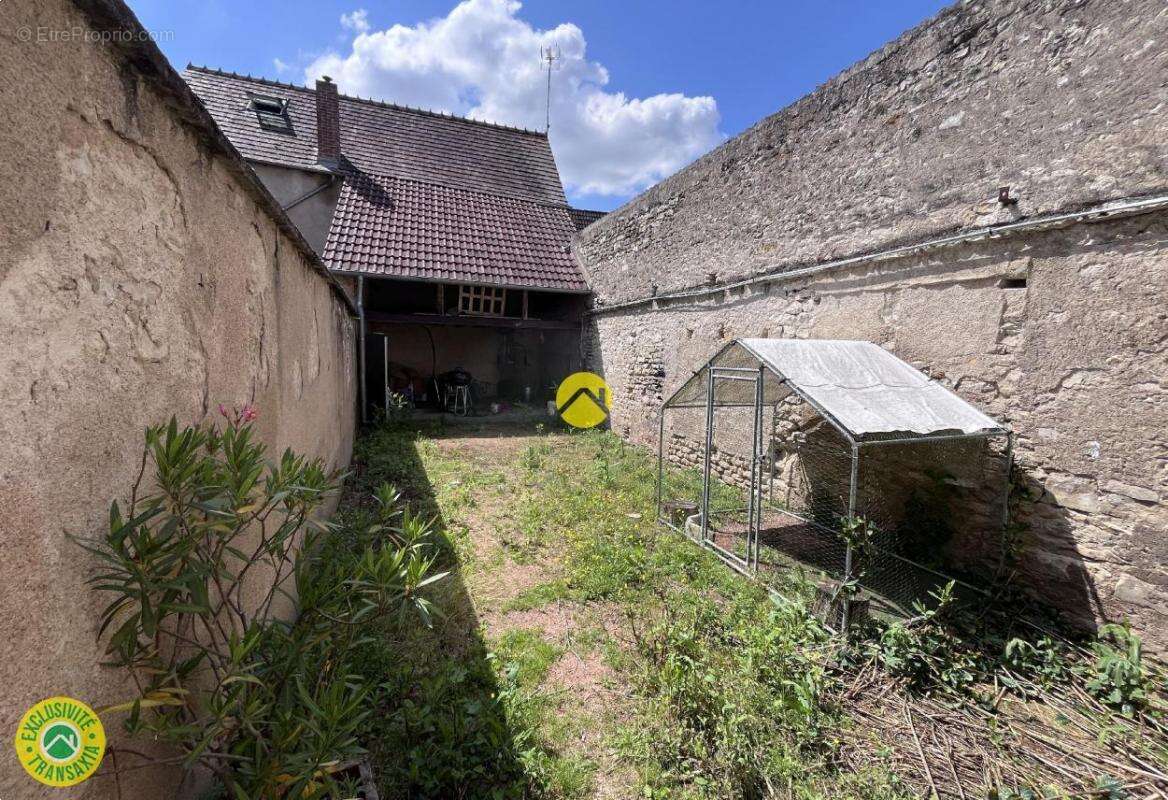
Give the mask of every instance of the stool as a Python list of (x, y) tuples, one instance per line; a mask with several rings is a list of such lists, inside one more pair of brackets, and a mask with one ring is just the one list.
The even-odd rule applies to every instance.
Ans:
[(468, 416), (470, 412), (470, 399), (469, 386), (465, 385), (448, 386), (446, 388), (445, 404), (448, 411), (456, 415), (464, 416)]

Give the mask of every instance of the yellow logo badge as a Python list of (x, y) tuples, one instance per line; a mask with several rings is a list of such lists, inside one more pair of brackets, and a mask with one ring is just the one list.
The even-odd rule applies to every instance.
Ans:
[(607, 420), (611, 404), (611, 391), (602, 377), (590, 372), (577, 372), (566, 378), (557, 389), (555, 403), (562, 419), (570, 425), (577, 428), (590, 428), (600, 424)]
[(15, 737), (16, 752), (25, 770), (36, 780), (49, 786), (66, 787), (78, 784), (92, 776), (101, 762), (106, 746), (105, 732), (99, 717), (88, 705), (69, 697), (53, 697), (37, 703), (22, 718)]

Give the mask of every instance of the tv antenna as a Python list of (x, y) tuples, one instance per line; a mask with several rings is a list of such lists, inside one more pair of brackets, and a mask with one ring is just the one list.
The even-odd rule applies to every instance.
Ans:
[(546, 65), (547, 73), (546, 96), (545, 119), (545, 135), (550, 129), (550, 113), (551, 79), (552, 72), (556, 67), (556, 62), (560, 60), (561, 56), (561, 52), (559, 47), (554, 45), (550, 45), (546, 47), (541, 46), (540, 51), (541, 59)]

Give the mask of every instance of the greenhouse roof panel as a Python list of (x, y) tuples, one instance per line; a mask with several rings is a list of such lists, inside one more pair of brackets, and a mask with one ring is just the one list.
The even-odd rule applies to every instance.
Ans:
[(764, 376), (763, 405), (773, 404), (794, 391), (856, 440), (1008, 433), (1007, 429), (926, 375), (872, 342), (818, 339), (736, 339), (721, 349), (665, 402), (666, 408), (705, 408), (710, 367), (715, 370), (714, 406), (753, 405), (739, 381), (725, 380), (725, 376), (752, 368), (761, 368)]
[(858, 439), (875, 438), (890, 434), (919, 435), (1005, 433), (1004, 427), (955, 394), (891, 353), (871, 342), (836, 340), (744, 339), (735, 342), (779, 376), (786, 379), (792, 389)]

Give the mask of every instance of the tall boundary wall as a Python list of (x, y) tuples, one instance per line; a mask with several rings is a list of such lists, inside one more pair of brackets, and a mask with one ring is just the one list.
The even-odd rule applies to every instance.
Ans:
[(607, 377), (614, 391), (613, 429), (635, 441), (655, 445), (659, 404), (727, 341), (740, 336), (874, 340), (1015, 429), (1021, 484), (1014, 488), (1015, 521), (1022, 524), (1021, 585), (1083, 624), (1125, 618), (1161, 653), (1168, 645), (1168, 138), (1168, 7), (1157, 1), (998, 0), (955, 5), (584, 230), (573, 247), (597, 295), (585, 343), (590, 364)]
[[(102, 600), (84, 583), (97, 565), (68, 537), (101, 535), (112, 499), (125, 497), (137, 472), (145, 427), (175, 417), (184, 424), (215, 417), (218, 403), (258, 407), (257, 432), (274, 457), (287, 447), (344, 468), (350, 461), (356, 414), (355, 324), (349, 299), (121, 2), (0, 2), (0, 107), (4, 121), (0, 131), (0, 406), (0, 629), (5, 656), (0, 662), (0, 728), (10, 737), (28, 706), (52, 695), (70, 695), (98, 707), (135, 696), (124, 672), (105, 668), (96, 635)], [(121, 775), (118, 795), (107, 758), (97, 776), (70, 790), (49, 789), (26, 776), (9, 745), (0, 763), (0, 798), (172, 797), (182, 788), (178, 767), (132, 770)], [(118, 719), (105, 720), (112, 744), (122, 744)], [(117, 766), (132, 769), (138, 761), (126, 756)]]

